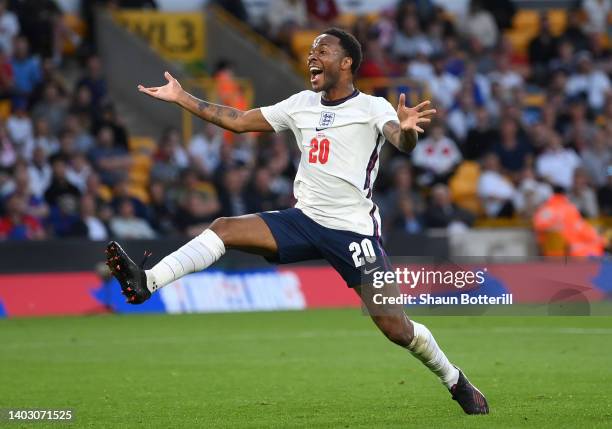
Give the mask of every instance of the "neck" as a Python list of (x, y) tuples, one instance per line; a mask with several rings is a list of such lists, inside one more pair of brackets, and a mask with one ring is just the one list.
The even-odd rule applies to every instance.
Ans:
[(352, 81), (344, 84), (339, 84), (325, 91), (323, 91), (322, 96), (324, 100), (329, 101), (334, 101), (342, 99), (347, 97), (351, 95), (355, 90), (355, 88)]

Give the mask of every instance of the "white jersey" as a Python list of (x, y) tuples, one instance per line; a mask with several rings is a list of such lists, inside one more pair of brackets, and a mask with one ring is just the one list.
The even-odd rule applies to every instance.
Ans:
[(367, 95), (356, 91), (347, 98), (330, 102), (323, 100), (320, 93), (307, 90), (296, 94), (274, 105), (261, 108), (263, 116), (277, 132), (288, 129), (292, 130), (301, 153), (301, 158), (294, 184), (294, 194), (297, 201), (296, 207), (314, 221), (328, 228), (351, 231), (364, 235), (380, 235), (381, 225), (379, 210), (372, 200), (372, 191), (379, 167), (379, 153), (384, 142), (383, 127), (388, 121), (398, 121), (397, 112), (386, 99)]

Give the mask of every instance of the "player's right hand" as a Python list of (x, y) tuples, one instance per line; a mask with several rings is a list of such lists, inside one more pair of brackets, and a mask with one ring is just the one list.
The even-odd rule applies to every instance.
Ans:
[(164, 76), (168, 82), (166, 85), (158, 87), (145, 87), (142, 85), (138, 85), (138, 90), (152, 97), (163, 100), (169, 102), (177, 102), (179, 97), (183, 90), (180, 84), (167, 70), (164, 74)]

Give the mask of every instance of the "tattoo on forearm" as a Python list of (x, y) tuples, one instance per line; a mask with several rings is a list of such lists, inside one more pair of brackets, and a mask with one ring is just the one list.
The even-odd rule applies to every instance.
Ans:
[(197, 109), (199, 113), (201, 113), (202, 118), (216, 125), (224, 127), (228, 125), (223, 119), (235, 120), (240, 116), (240, 112), (236, 109), (229, 107), (216, 104), (201, 100), (191, 95), (192, 99), (197, 103)]
[(417, 133), (413, 130), (409, 130), (405, 131), (401, 130), (399, 123), (390, 121), (386, 123), (384, 129), (383, 129), (385, 137), (388, 140), (393, 144), (400, 150), (404, 152), (409, 152), (413, 150), (416, 144), (417, 140)]

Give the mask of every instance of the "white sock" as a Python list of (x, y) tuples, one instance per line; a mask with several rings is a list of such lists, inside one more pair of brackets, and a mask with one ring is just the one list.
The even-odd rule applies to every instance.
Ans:
[(187, 274), (200, 271), (208, 267), (218, 260), (225, 252), (225, 246), (223, 242), (214, 231), (207, 229), (177, 250), (164, 258), (150, 270), (146, 270), (147, 286), (152, 293)]
[(414, 337), (408, 348), (412, 355), (421, 360), (424, 364), (428, 368), (439, 377), (443, 384), (449, 389), (458, 382), (459, 372), (449, 361), (442, 350), (440, 349), (431, 333), (427, 327), (411, 320), (414, 328)]

